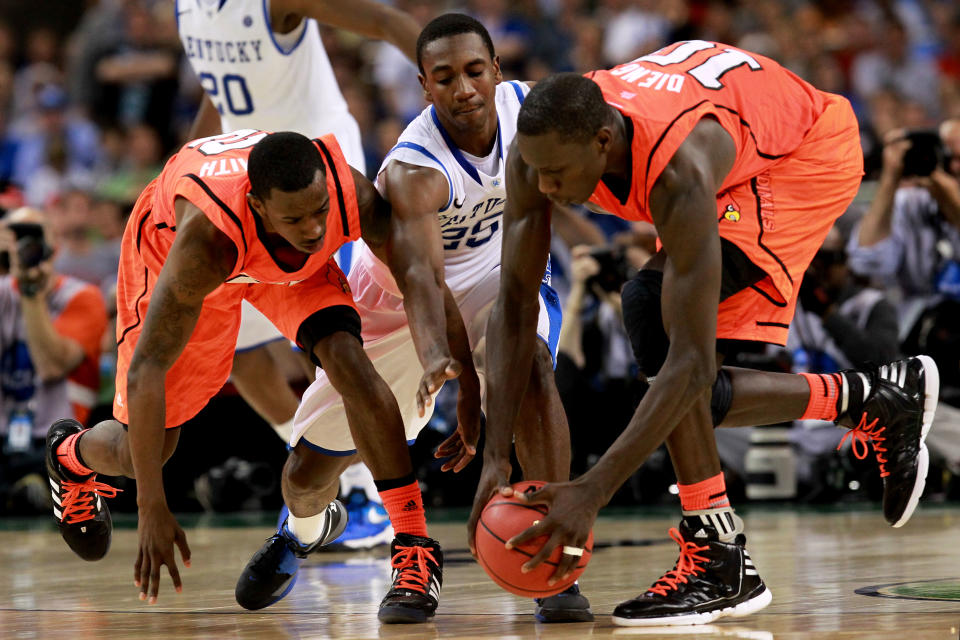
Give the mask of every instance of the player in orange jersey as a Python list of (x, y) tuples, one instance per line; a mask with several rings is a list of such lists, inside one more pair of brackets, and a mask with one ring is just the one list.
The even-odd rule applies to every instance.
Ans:
[[(427, 537), (421, 496), (413, 475), (397, 401), (365, 355), (360, 338), (360, 322), (347, 281), (331, 257), (344, 242), (362, 238), (390, 265), (399, 241), (391, 236), (391, 209), (368, 180), (348, 166), (333, 135), (312, 140), (293, 132), (272, 133), (248, 129), (192, 141), (179, 151), (140, 196), (124, 233), (118, 288), (118, 366), (114, 418), (85, 431), (73, 420), (58, 420), (48, 432), (47, 461), (62, 534), (71, 548), (88, 561), (106, 554), (112, 533), (109, 511), (100, 498), (113, 492), (96, 479), (96, 472), (137, 478), (139, 550), (134, 573), (141, 597), (156, 603), (161, 565), (167, 566), (177, 591), (182, 588), (173, 549), (177, 544), (187, 567), (191, 556), (185, 535), (166, 505), (160, 469), (177, 444), (180, 425), (198, 412), (226, 381), (231, 367), (243, 300), (249, 300), (323, 368), (343, 399), (353, 439), (383, 492), (403, 500), (385, 500), (396, 532), (417, 562), (398, 575), (409, 586), (411, 570), (425, 583), (418, 597), (408, 595), (406, 586), (391, 597), (420, 612), (435, 610), (442, 560), (439, 544)], [(326, 504), (296, 537), (283, 525), (275, 538), (297, 557), (339, 536), (346, 523), (346, 511), (335, 499), (340, 471), (355, 458), (330, 456), (297, 446), (286, 463), (294, 470), (308, 466), (312, 471), (310, 501)], [(435, 352), (449, 354), (447, 335), (427, 332)], [(285, 495), (292, 514), (305, 512), (302, 496)], [(427, 374), (445, 378), (458, 371), (455, 360)], [(272, 576), (280, 590), (289, 586), (291, 576)]]
[(729, 506), (712, 431), (713, 425), (767, 424), (804, 417), (860, 424), (850, 432), (859, 445), (873, 444), (885, 484), (884, 513), (894, 527), (907, 522), (922, 492), (927, 468), (926, 437), (937, 401), (938, 375), (932, 359), (921, 356), (871, 370), (822, 375), (773, 374), (719, 367), (731, 339), (784, 344), (804, 271), (832, 225), (855, 196), (863, 169), (856, 119), (846, 99), (819, 91), (770, 59), (718, 43), (687, 40), (610, 70), (550, 77), (533, 88), (519, 113), (516, 152), (509, 153), (501, 289), (488, 327), (489, 394), (499, 400), (488, 409), (486, 456), (471, 523), (494, 490), (511, 493), (500, 469), (509, 452), (513, 422), (533, 352), (537, 275), (545, 263), (549, 244), (551, 204), (584, 203), (627, 219), (653, 222), (663, 247), (622, 291), (624, 320), (642, 371), (653, 383), (624, 432), (591, 470), (573, 482), (550, 484), (527, 501), (551, 506), (547, 517), (506, 544), (510, 546), (544, 534), (549, 540), (526, 566), (537, 566), (559, 545), (563, 554), (554, 576), (563, 577), (575, 565), (598, 511), (655, 448), (666, 440), (678, 478), (684, 518), (671, 535), (682, 547), (678, 563), (641, 596), (617, 606), (613, 621), (623, 625), (699, 624), (727, 615), (745, 615), (766, 606), (772, 598), (746, 551), (743, 523)]

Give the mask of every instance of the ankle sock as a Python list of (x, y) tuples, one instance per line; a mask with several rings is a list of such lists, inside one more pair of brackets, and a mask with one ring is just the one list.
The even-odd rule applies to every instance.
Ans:
[(56, 453), (57, 458), (61, 465), (69, 472), (79, 476), (88, 476), (96, 472), (84, 464), (78, 449), (79, 438), (85, 434), (88, 430), (84, 430), (78, 433), (73, 434), (64, 439), (57, 448)]
[(844, 374), (839, 373), (825, 374), (800, 373), (808, 382), (810, 393), (807, 406), (800, 419), (808, 419), (834, 421), (847, 410), (849, 399), (849, 390)]
[(317, 515), (299, 518), (290, 513), (288, 516), (286, 523), (287, 528), (297, 539), (302, 545), (307, 546), (317, 541), (320, 537), (326, 522), (326, 509)]
[(730, 503), (726, 494), (723, 473), (714, 476), (699, 482), (687, 485), (677, 483), (683, 511), (689, 511), (729, 507)]
[(404, 477), (393, 480), (376, 480), (376, 485), (385, 508), (390, 518), (395, 534), (404, 533), (422, 537), (428, 536), (420, 488), (412, 473)]

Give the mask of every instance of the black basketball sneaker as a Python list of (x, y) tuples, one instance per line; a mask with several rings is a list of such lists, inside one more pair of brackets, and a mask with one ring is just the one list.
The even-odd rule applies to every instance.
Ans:
[(298, 571), (303, 560), (312, 552), (320, 547), (333, 541), (343, 532), (347, 522), (347, 511), (339, 501), (334, 500), (325, 509), (325, 524), (320, 536), (314, 543), (303, 545), (288, 528), (285, 518), (276, 534), (269, 538), (248, 563), (238, 580), (235, 590), (236, 601), (244, 608), (250, 610), (262, 609), (275, 603), (287, 595), (296, 583)]
[(101, 498), (115, 497), (119, 490), (106, 484), (96, 481), (96, 474), (80, 477), (65, 469), (58, 458), (57, 449), (64, 439), (83, 430), (82, 424), (72, 419), (61, 419), (54, 422), (48, 430), (46, 441), (46, 466), (53, 499), (53, 509), (61, 535), (70, 548), (84, 560), (95, 561), (105, 556), (110, 547), (112, 535), (112, 521), (108, 507)]
[(404, 533), (398, 533), (391, 544), (392, 572), (393, 585), (379, 605), (378, 619), (385, 623), (417, 623), (424, 622), (434, 615), (439, 601), (439, 594), (442, 583), (443, 555), (441, 547), (436, 540)]
[(886, 520), (894, 527), (901, 527), (910, 519), (924, 490), (929, 463), (929, 455), (925, 440), (931, 427), (938, 401), (939, 377), (937, 366), (931, 357), (920, 355), (880, 366), (871, 370), (850, 370), (842, 372), (847, 381), (846, 406), (838, 407), (838, 421), (855, 426), (845, 435), (838, 448), (850, 436), (853, 454), (861, 460), (868, 455), (867, 442), (872, 446), (884, 484), (883, 509)]
[[(661, 626), (706, 624), (720, 617), (749, 615), (767, 606), (772, 601), (772, 595), (760, 577), (745, 547), (742, 522), (730, 509), (686, 514), (678, 528), (670, 529), (670, 535), (680, 546), (680, 555), (675, 566), (640, 596), (617, 606), (613, 613), (613, 623), (625, 626)], [(731, 541), (721, 541), (721, 533), (724, 529), (723, 538)]]
[(590, 622), (594, 620), (588, 599), (580, 593), (578, 584), (574, 583), (567, 589), (555, 595), (543, 598), (536, 598), (535, 618), (540, 622), (547, 623), (582, 622)]

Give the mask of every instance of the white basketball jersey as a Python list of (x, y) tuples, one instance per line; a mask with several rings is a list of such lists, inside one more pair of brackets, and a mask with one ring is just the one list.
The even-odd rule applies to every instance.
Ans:
[(351, 165), (363, 171), (358, 127), (348, 110), (321, 40), (316, 22), (305, 18), (293, 32), (281, 35), (274, 33), (270, 25), (269, 0), (175, 0), (178, 30), (186, 54), (203, 88), (221, 114), (222, 130), (226, 132), (242, 129), (292, 130), (314, 138), (331, 132), (336, 135)]
[(497, 86), (495, 99), (498, 116), (498, 136), (495, 146), (499, 158), (495, 175), (488, 175), (469, 162), (441, 125), (432, 105), (410, 123), (400, 137), (397, 144), (387, 155), (380, 169), (381, 173), (389, 162), (395, 160), (435, 169), (445, 176), (449, 185), (448, 201), (438, 212), (443, 239), (446, 283), (455, 296), (468, 290), (476, 280), (500, 264), (502, 225), (502, 216), (506, 200), (505, 177), (506, 154), (515, 135), (517, 115), (529, 88), (525, 83), (510, 81)]

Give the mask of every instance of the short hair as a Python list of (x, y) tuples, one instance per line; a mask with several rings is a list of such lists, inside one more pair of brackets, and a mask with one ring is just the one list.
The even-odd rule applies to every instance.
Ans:
[(305, 136), (295, 132), (286, 131), (269, 134), (255, 144), (250, 153), (247, 171), (251, 186), (251, 193), (262, 200), (269, 199), (271, 190), (276, 189), (285, 192), (295, 192), (308, 187), (314, 180), (316, 171), (326, 172), (320, 152), (312, 141)]
[(495, 58), (495, 51), (492, 39), (488, 31), (479, 21), (465, 14), (453, 13), (447, 13), (439, 16), (428, 23), (421, 32), (417, 40), (416, 49), (416, 57), (419, 70), (423, 74), (422, 56), (424, 48), (429, 44), (439, 39), (463, 34), (474, 33), (480, 36), (490, 55), (491, 59)]
[(575, 73), (564, 73), (551, 76), (537, 83), (525, 98), (518, 115), (517, 132), (527, 136), (538, 136), (553, 132), (558, 134), (563, 141), (585, 141), (593, 137), (609, 120), (609, 108), (598, 85), (590, 79)]

